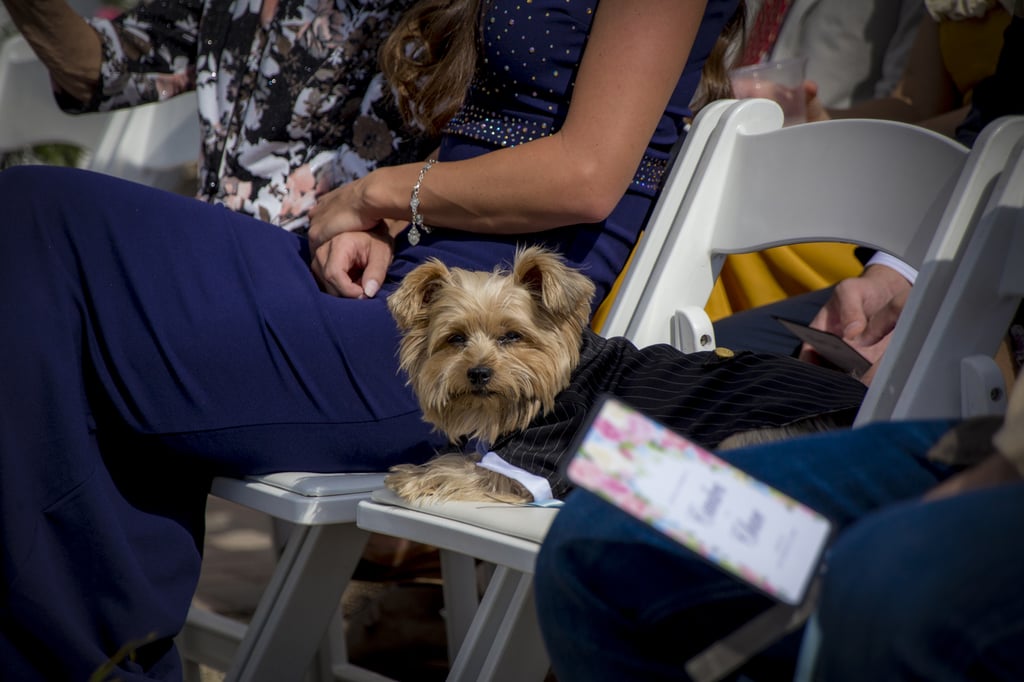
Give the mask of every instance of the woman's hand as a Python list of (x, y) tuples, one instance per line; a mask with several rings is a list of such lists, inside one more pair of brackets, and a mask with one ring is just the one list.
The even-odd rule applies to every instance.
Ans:
[(314, 249), (311, 270), (325, 292), (338, 297), (355, 298), (373, 298), (379, 290), (393, 256), (393, 241), (385, 225), (380, 225), (371, 230), (339, 233)]
[(311, 251), (315, 252), (338, 235), (349, 232), (369, 231), (377, 228), (384, 216), (379, 210), (375, 210), (371, 197), (371, 190), (382, 170), (376, 170), (359, 179), (344, 184), (320, 196), (315, 205), (308, 213), (310, 229), (308, 235), (310, 241)]

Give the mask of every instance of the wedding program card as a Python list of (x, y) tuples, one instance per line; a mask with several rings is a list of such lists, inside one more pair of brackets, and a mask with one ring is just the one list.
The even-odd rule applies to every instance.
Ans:
[(819, 566), (832, 530), (829, 519), (752, 477), (621, 402), (607, 397), (596, 410), (567, 471), (569, 478), (683, 544), (708, 561), (772, 597), (789, 604), (800, 604)]

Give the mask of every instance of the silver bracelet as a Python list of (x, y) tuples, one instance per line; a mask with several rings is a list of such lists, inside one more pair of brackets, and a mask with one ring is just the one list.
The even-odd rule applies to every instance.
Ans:
[(412, 190), (410, 202), (411, 218), (410, 226), (407, 237), (410, 244), (414, 246), (418, 244), (420, 240), (420, 229), (429, 234), (432, 228), (423, 224), (423, 217), (419, 210), (419, 194), (425, 175), (436, 162), (436, 159), (429, 159), (421, 169)]

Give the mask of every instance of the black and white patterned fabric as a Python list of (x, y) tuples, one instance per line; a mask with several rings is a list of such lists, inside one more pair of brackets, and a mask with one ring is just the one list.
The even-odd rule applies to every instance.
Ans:
[(686, 354), (666, 344), (639, 349), (624, 338), (605, 339), (589, 331), (584, 333), (580, 364), (572, 377), (570, 386), (557, 396), (554, 410), (536, 419), (526, 429), (501, 438), (489, 448), (510, 464), (548, 479), (555, 497), (564, 497), (573, 485), (563, 476), (574, 440), (600, 395), (612, 395), (706, 448), (715, 448), (723, 439), (735, 433), (765, 427), (785, 426), (822, 416), (839, 425), (851, 425), (867, 388), (850, 376), (786, 356), (743, 352), (725, 358), (714, 351)]
[(144, 0), (115, 20), (89, 19), (102, 41), (103, 57), (100, 86), (93, 101), (83, 104), (66, 97), (59, 100), (68, 111), (109, 110), (167, 99), (190, 89), (197, 92), (201, 140), (198, 197), (288, 229), (302, 231), (307, 227), (306, 214), (321, 194), (380, 167), (421, 160), (437, 143), (420, 137), (405, 127), (378, 66), (378, 52), (385, 37), (412, 0)]

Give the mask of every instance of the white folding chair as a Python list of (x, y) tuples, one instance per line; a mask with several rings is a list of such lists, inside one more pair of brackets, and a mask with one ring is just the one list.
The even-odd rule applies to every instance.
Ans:
[[(248, 626), (194, 607), (178, 643), (194, 677), (196, 662), (227, 671), (227, 680), (299, 680), (310, 664), (321, 679), (366, 680), (383, 678), (348, 662), (336, 614), (339, 599), (347, 584), (370, 531), (356, 526), (356, 502), (374, 494), (388, 496), (382, 488), (383, 473), (370, 477), (358, 474), (297, 474), (252, 477), (246, 480), (217, 478), (212, 494), (297, 525)], [(440, 547), (444, 580), (445, 622), (453, 674), (460, 679), (487, 679), (477, 676), (488, 650), (484, 643), (496, 638), (496, 632), (481, 626), (500, 622), (500, 615), (514, 602), (519, 610), (532, 608), (531, 581), (521, 576), (531, 574), (538, 545), (554, 511), (546, 509), (528, 509), (517, 515), (517, 521), (492, 519), (493, 529), (474, 529), (470, 523), (460, 526), (464, 533), (427, 533), (417, 542)], [(691, 153), (682, 155), (673, 172), (682, 172), (685, 157), (694, 166), (698, 147), (706, 141), (713, 125), (706, 125), (690, 134), (687, 145)], [(478, 598), (475, 557), (498, 565), (482, 601)], [(537, 651), (536, 628), (526, 625), (527, 651)], [(472, 552), (474, 532), (479, 532), (487, 548), (482, 555)], [(543, 673), (548, 663), (527, 657), (520, 662)], [(711, 108), (701, 115), (708, 121), (723, 109)], [(499, 641), (515, 641), (515, 633), (501, 634)], [(485, 611), (495, 615), (490, 619), (480, 617)], [(339, 543), (337, 535), (346, 534), (347, 540)], [(474, 516), (464, 507), (463, 518)], [(461, 646), (470, 639), (474, 645)], [(536, 619), (523, 618), (528, 624)]]
[(278, 556), (274, 571), (248, 624), (193, 606), (177, 643), (186, 664), (186, 679), (199, 680), (199, 663), (226, 672), (226, 680), (281, 682), (303, 679), (308, 671), (313, 679), (382, 682), (388, 678), (349, 663), (338, 614), (340, 601), (359, 560), (369, 534), (355, 525), (356, 504), (382, 485), (384, 473), (317, 474), (313, 473), (280, 473), (243, 479), (216, 478), (210, 494), (264, 513), (273, 519), (291, 524), (284, 550)]
[(85, 166), (91, 170), (171, 191), (181, 191), (182, 178), (194, 175), (188, 167), (197, 163), (200, 152), (200, 135), (196, 92), (189, 91), (169, 99), (120, 110), (113, 112), (111, 121)]
[[(921, 268), (933, 242), (954, 253), (984, 194), (984, 172), (962, 180), (963, 169), (994, 166), (974, 160), (960, 144), (915, 127), (886, 121), (838, 121), (782, 129), (782, 111), (765, 99), (715, 103), (699, 117), (676, 163), (605, 324), (604, 334), (627, 336), (640, 345), (672, 341), (688, 350), (714, 347), (713, 331), (702, 310), (725, 254), (803, 241), (841, 241), (881, 248)], [(529, 572), (509, 567), (496, 590), (507, 590), (507, 582), (515, 585), (521, 600), (486, 601), (453, 663), (450, 680), (538, 679), (547, 663), (528, 596), (536, 545), (520, 548), (519, 560), (531, 559)], [(432, 543), (446, 550), (481, 558), (497, 552), (508, 536), (485, 534), (502, 505), (490, 505), (486, 514), (453, 515), (448, 504), (415, 507), (378, 492), (373, 501), (359, 503), (357, 522), (364, 529)], [(997, 154), (993, 145), (981, 147), (975, 156)]]
[(778, 129), (772, 116), (774, 112), (765, 100), (741, 101), (729, 111), (695, 174), (692, 191), (681, 201), (664, 208), (673, 214), (663, 219), (676, 223), (674, 229), (660, 231), (661, 240), (643, 239), (607, 321), (608, 327), (642, 345), (669, 341), (686, 351), (714, 349), (714, 332), (704, 307), (726, 255), (809, 241), (832, 241), (861, 244), (891, 253), (919, 269), (967, 158), (967, 150), (956, 142), (918, 127), (881, 120), (838, 120)]
[[(954, 236), (952, 227), (945, 232), (947, 241), (961, 245), (955, 252), (949, 243), (937, 243), (921, 272), (856, 421), (858, 425), (874, 421), (1001, 414), (1005, 411), (1006, 387), (993, 357), (1010, 320), (1013, 291), (1008, 301), (999, 283), (991, 279), (1003, 266), (998, 252), (984, 250), (996, 231), (1018, 218), (1024, 198), (1024, 187), (1021, 183), (1021, 148), (1024, 137), (1024, 115), (999, 119), (990, 124), (976, 141), (964, 180), (973, 186), (958, 196), (968, 199), (950, 207), (944, 219), (967, 228), (966, 234)], [(993, 270), (984, 269), (987, 262), (993, 263)]]

